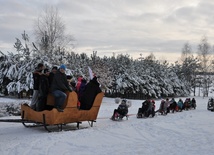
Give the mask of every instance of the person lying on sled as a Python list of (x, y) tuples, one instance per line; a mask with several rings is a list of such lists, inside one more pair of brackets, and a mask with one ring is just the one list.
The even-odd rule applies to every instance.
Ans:
[(113, 116), (111, 118), (112, 120), (121, 119), (128, 114), (128, 106), (126, 102), (127, 102), (124, 98), (121, 102), (121, 103), (118, 107), (118, 108), (114, 110)]

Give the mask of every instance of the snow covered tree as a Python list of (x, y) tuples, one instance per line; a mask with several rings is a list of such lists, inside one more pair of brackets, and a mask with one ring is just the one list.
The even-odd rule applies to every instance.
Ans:
[(7, 73), (10, 66), (9, 58), (8, 56), (4, 54), (0, 51), (0, 93), (6, 95), (8, 94), (6, 86), (7, 86), (7, 84), (12, 80), (9, 80), (6, 76)]
[(199, 70), (200, 69), (200, 65), (198, 59), (196, 58), (193, 57), (195, 56), (189, 56), (191, 57), (187, 57), (184, 61), (182, 65), (182, 68), (181, 72), (183, 73), (184, 77), (184, 78), (186, 81), (191, 87), (192, 89), (193, 87), (194, 96), (195, 94), (195, 89), (197, 84), (196, 81), (196, 74)]
[(22, 33), (22, 38), (24, 41), (24, 46), (22, 43), (20, 40), (21, 39), (16, 38), (16, 43), (15, 41), (14, 47), (17, 51), (18, 52), (17, 57), (18, 55), (20, 59), (24, 59), (29, 60), (30, 58), (31, 50), (30, 52), (29, 45), (29, 38), (27, 34), (26, 35), (25, 30), (23, 34)]
[[(167, 61), (160, 63), (153, 54), (151, 54), (143, 59), (142, 54), (139, 59), (134, 60), (128, 55), (123, 55), (121, 54), (117, 56), (107, 57), (100, 58), (94, 50), (89, 58), (86, 53), (77, 54), (73, 52), (69, 52), (64, 49), (53, 48), (53, 54), (51, 57), (43, 53), (34, 45), (34, 49), (30, 50), (30, 48), (27, 49), (29, 41), (25, 32), (23, 35), (24, 45), (18, 38), (14, 47), (16, 47), (18, 54), (9, 53), (8, 56), (2, 55), (3, 64), (1, 62), (0, 75), (5, 78), (0, 82), (8, 80), (4, 86), (9, 93), (15, 94), (31, 90), (33, 87), (32, 73), (38, 63), (44, 63), (49, 69), (53, 66), (58, 66), (64, 63), (67, 67), (66, 74), (72, 76), (75, 81), (77, 80), (78, 76), (82, 75), (87, 80), (89, 80), (88, 65), (99, 78), (98, 80), (101, 84), (103, 90), (113, 95), (128, 98), (157, 98), (163, 96), (175, 96), (188, 94), (190, 90), (182, 79), (185, 76), (181, 76), (182, 68), (181, 66), (169, 66)], [(29, 51), (29, 56), (22, 53), (25, 51)]]

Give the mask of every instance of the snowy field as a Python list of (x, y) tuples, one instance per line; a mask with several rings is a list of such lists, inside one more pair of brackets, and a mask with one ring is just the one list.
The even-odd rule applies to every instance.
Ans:
[[(207, 110), (207, 104), (208, 98), (196, 97), (197, 106), (196, 110), (192, 110), (174, 113), (171, 113), (166, 116), (157, 115), (153, 118), (141, 119), (137, 119), (136, 116), (137, 111), (143, 100), (131, 100), (132, 105), (129, 109), (129, 114), (132, 114), (129, 119), (118, 122), (109, 120), (114, 110), (118, 106), (112, 98), (104, 98), (100, 109), (97, 121), (94, 126), (85, 129), (69, 131), (55, 132), (48, 133), (42, 128), (25, 128), (21, 123), (8, 123), (0, 122), (0, 154), (3, 155), (79, 155), (131, 155), (195, 155), (213, 155), (214, 141), (214, 122), (213, 124), (214, 113)], [(87, 121), (80, 126), (84, 127), (89, 126)], [(159, 107), (160, 100), (156, 100), (156, 108)], [(16, 116), (11, 116), (9, 117), (2, 117), (5, 118), (21, 118)], [(0, 98), (3, 101), (7, 102), (6, 98)]]

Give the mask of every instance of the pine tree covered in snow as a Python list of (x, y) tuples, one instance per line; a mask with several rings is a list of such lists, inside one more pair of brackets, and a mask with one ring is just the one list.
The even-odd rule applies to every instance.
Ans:
[(111, 94), (115, 94), (123, 96), (127, 98), (130, 97), (141, 98), (152, 97), (157, 98), (163, 96), (179, 96), (188, 95), (191, 90), (191, 80), (184, 78), (184, 72), (188, 72), (182, 68), (184, 67), (178, 64), (170, 65), (166, 61), (162, 63), (155, 59), (154, 55), (152, 54), (144, 58), (142, 56), (138, 59), (134, 60), (128, 55), (120, 55), (109, 57), (104, 56), (103, 58), (97, 56), (97, 52), (94, 50), (90, 57), (83, 53), (79, 54), (60, 49), (53, 48), (52, 55), (48, 52), (42, 51), (35, 46), (31, 47), (29, 44), (29, 39), (24, 31), (23, 37), (24, 45), (21, 40), (17, 39), (14, 47), (16, 48), (18, 54), (8, 53), (8, 56), (1, 53), (0, 58), (2, 60), (0, 63), (0, 76), (1, 92), (7, 90), (8, 93), (16, 94), (25, 91), (33, 90), (33, 84), (32, 73), (39, 62), (40, 63), (44, 63), (46, 67), (50, 69), (54, 66), (58, 66), (64, 63), (67, 67), (66, 74), (72, 76), (75, 81), (80, 74), (87, 80), (89, 80), (88, 65), (92, 69), (95, 74), (99, 77), (99, 81), (108, 95)]

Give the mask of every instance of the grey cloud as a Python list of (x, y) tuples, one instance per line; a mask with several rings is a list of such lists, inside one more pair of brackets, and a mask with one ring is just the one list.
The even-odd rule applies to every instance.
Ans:
[(12, 0), (8, 1), (0, 1), (0, 36), (1, 34), (0, 42), (9, 42), (13, 43), (15, 37), (19, 37), (24, 30), (26, 30), (28, 34), (32, 34), (33, 22), (38, 16), (46, 4), (49, 5), (57, 6), (62, 17), (66, 25), (66, 31), (74, 36), (77, 42), (77, 49), (97, 50), (99, 54), (108, 52), (111, 53), (120, 51), (131, 52), (141, 51), (164, 52), (180, 52), (185, 42), (187, 41), (196, 43), (200, 41), (202, 35), (207, 34), (214, 37), (212, 30), (214, 28), (213, 23), (214, 18), (212, 18), (214, 7), (212, 0), (207, 0), (199, 2), (198, 0), (183, 0), (171, 2), (171, 0), (159, 0), (155, 1), (147, 0), (101, 0), (84, 0), (72, 1), (68, 0), (40, 1), (34, 0), (30, 1), (24, 0)]

